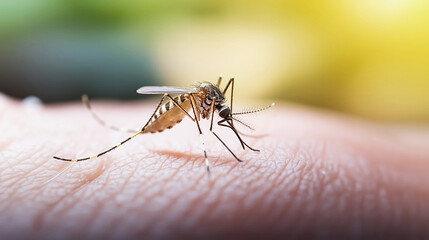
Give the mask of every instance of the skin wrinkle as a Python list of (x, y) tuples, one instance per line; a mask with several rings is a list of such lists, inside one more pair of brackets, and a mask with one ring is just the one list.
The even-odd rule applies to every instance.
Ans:
[[(285, 214), (290, 215), (291, 208), (290, 207), (293, 203), (297, 194), (301, 182), (299, 178), (294, 181), (290, 181), (296, 179), (295, 174), (295, 173), (291, 174), (285, 174), (283, 175), (284, 183), (288, 183), (289, 196), (295, 196), (293, 197), (287, 202), (285, 204), (283, 209), (279, 211), (278, 218), (274, 220), (276, 221), (274, 222), (280, 223), (280, 221), (281, 217), (287, 215)], [(286, 161), (284, 167), (283, 167), (281, 172), (286, 172), (285, 170), (289, 167), (290, 167), (294, 158), (295, 160), (298, 152), (296, 148), (292, 149), (293, 154), (292, 158), (288, 161)], [(286, 225), (287, 224), (287, 220), (285, 220)], [(295, 188), (294, 186), (293, 182), (294, 184), (295, 182)]]
[[(37, 162), (35, 167), (30, 169), (30, 170), (23, 172), (23, 174), (14, 182), (10, 184), (5, 188), (11, 189), (12, 187), (12, 189), (9, 194), (10, 194), (8, 198), (11, 199), (12, 199), (18, 194), (22, 192), (18, 191), (21, 189), (18, 187), (20, 182), (25, 182), (25, 180), (27, 180), (28, 175), (33, 173), (38, 169), (42, 168), (45, 164), (47, 162), (42, 162), (40, 166)], [(2, 210), (7, 209), (14, 203), (10, 202)], [(19, 166), (18, 164), (14, 164), (12, 168)], [(24, 157), (24, 159), (32, 159), (30, 158)]]
[(321, 185), (326, 186), (320, 195), (320, 201), (319, 208), (320, 206), (320, 211), (324, 213), (327, 213), (332, 209), (336, 207), (336, 205), (335, 201), (330, 200), (329, 196), (336, 195), (338, 196), (339, 194), (344, 195), (335, 190), (335, 183), (337, 182), (332, 181), (330, 185), (324, 185), (323, 181), (322, 183), (321, 181)]
[(297, 227), (296, 225), (300, 223), (295, 220), (299, 219), (299, 215), (302, 211), (303, 206), (302, 205), (302, 201), (300, 201), (300, 197), (299, 193), (301, 192), (302, 184), (303, 179), (299, 177), (298, 179), (293, 182), (296, 182), (295, 186), (292, 185), (292, 187), (290, 191), (290, 196), (295, 196), (288, 200), (290, 201), (285, 203), (286, 208), (285, 206), (284, 208), (280, 210), (279, 219), (277, 219), (277, 222), (281, 222), (282, 217), (287, 219), (283, 220), (286, 222), (286, 225), (291, 226), (291, 225)]
[[(293, 191), (294, 187), (292, 186), (294, 186), (290, 180), (286, 180), (287, 176), (287, 174), (283, 174), (286, 172), (284, 171), (280, 171), (283, 172), (280, 176), (280, 178), (276, 178), (270, 188), (267, 189), (267, 192), (260, 196), (262, 197), (259, 201), (263, 202), (267, 198), (264, 196), (270, 195), (274, 195), (276, 194), (276, 189), (285, 189), (286, 191), (285, 193), (277, 192), (277, 198), (281, 199), (282, 199), (283, 203), (290, 201), (293, 201), (293, 195), (288, 193), (292, 191)], [(270, 222), (272, 223), (268, 225), (275, 225), (270, 228), (275, 229), (277, 228), (275, 227), (281, 227), (281, 219), (284, 214), (282, 214), (286, 211), (282, 211), (282, 209), (273, 208), (274, 213), (272, 214), (267, 215), (269, 216), (273, 216)], [(283, 169), (287, 169), (288, 163), (284, 164)], [(276, 198), (275, 196), (271, 198)]]
[[(180, 198), (184, 196), (187, 191), (183, 191), (182, 194), (179, 195), (172, 198), (172, 204), (171, 204), (165, 208), (160, 212), (159, 212), (157, 217), (153, 218), (148, 225), (146, 225), (144, 229), (140, 231), (138, 235), (149, 236), (150, 236), (150, 230), (153, 228), (155, 228), (160, 219), (164, 218), (164, 216), (168, 215), (170, 210), (177, 202)], [(158, 195), (162, 196), (161, 194)]]
[[(275, 181), (272, 185), (272, 187), (267, 189), (266, 192), (273, 191), (271, 190), (275, 189), (275, 184), (276, 186)], [(256, 201), (265, 202), (263, 201), (264, 199), (263, 198), (259, 200), (254, 200)], [(265, 194), (261, 194), (263, 195), (259, 195), (263, 197)], [(269, 216), (272, 214), (267, 214), (267, 216)], [(243, 197), (243, 199), (245, 198), (247, 197)], [(239, 202), (241, 202), (240, 200)]]
[(97, 219), (101, 213), (102, 209), (102, 205), (100, 204), (96, 204), (93, 211), (92, 212), (91, 216), (88, 221), (92, 223), (93, 224), (88, 224), (80, 233), (81, 235), (85, 235), (91, 237), (90, 232), (91, 234), (91, 228), (95, 225), (94, 223), (98, 222)]
[[(159, 214), (157, 218), (152, 221), (152, 225), (147, 225), (146, 229), (150, 229), (155, 226), (152, 226), (155, 224), (161, 219), (168, 215), (170, 211), (174, 206), (175, 208), (175, 204), (189, 192), (187, 189), (186, 191), (182, 191), (181, 194), (178, 195), (171, 200), (171, 204), (161, 212)], [(148, 230), (146, 230), (143, 235), (146, 235)], [(196, 185), (199, 183), (197, 182), (194, 184)], [(192, 205), (188, 205), (191, 207), (192, 207)], [(192, 187), (192, 183), (190, 186)], [(178, 172), (177, 170), (176, 173)]]
[(72, 191), (67, 193), (62, 196), (58, 196), (60, 197), (55, 201), (45, 206), (34, 218), (35, 219), (33, 227), (37, 230), (39, 230), (43, 228), (45, 224), (44, 225), (45, 220), (43, 220), (47, 217), (45, 217), (46, 213), (50, 214), (51, 215), (53, 214), (53, 210), (59, 206), (61, 202), (62, 203), (63, 203), (65, 199), (69, 198), (71, 193), (76, 191), (83, 187), (85, 184), (81, 185), (79, 185), (73, 188)]
[[(60, 204), (64, 202), (65, 199), (72, 198), (80, 192), (86, 190), (85, 186), (86, 187), (95, 182), (97, 178), (104, 174), (106, 169), (104, 166), (106, 163), (106, 161), (102, 161), (101, 164), (96, 164), (96, 168), (91, 172), (94, 172), (86, 177), (91, 176), (84, 181), (80, 181), (77, 186), (76, 186), (58, 200), (46, 206), (46, 208), (39, 213), (35, 218), (35, 223), (34, 227), (40, 230), (43, 226), (45, 221), (44, 213), (46, 212), (52, 214), (53, 210), (57, 208)], [(57, 211), (56, 215), (62, 215), (68, 209), (72, 208), (76, 202), (72, 202), (73, 204), (65, 208), (61, 211)], [(71, 164), (77, 164), (75, 163), (68, 163)], [(96, 203), (94, 206), (98, 206)]]
[[(180, 168), (177, 168), (172, 177), (170, 177), (171, 179), (169, 180), (174, 180), (174, 179), (176, 176), (181, 170)], [(155, 193), (154, 196), (162, 195), (161, 193), (165, 191), (167, 191), (161, 188), (160, 188), (158, 192), (159, 193)], [(173, 201), (177, 201), (178, 198), (182, 196), (179, 196), (174, 199), (177, 199)], [(164, 213), (169, 211), (168, 210), (168, 209), (164, 211)], [(185, 192), (182, 193), (185, 194), (186, 194), (186, 190)], [(205, 177), (204, 174), (203, 177)]]
[[(122, 192), (124, 188), (122, 186), (118, 191), (112, 190), (108, 192), (110, 193), (108, 198), (112, 198), (116, 200), (115, 196), (116, 196)], [(101, 216), (100, 216), (98, 222), (97, 219), (93, 221), (96, 224), (93, 224), (91, 229), (94, 229), (94, 231), (97, 231), (97, 223), (103, 221), (103, 217)], [(134, 168), (129, 176), (126, 181), (127, 182), (129, 182), (132, 176), (134, 176), (135, 173), (137, 168)], [(110, 223), (108, 227), (105, 229), (112, 229), (112, 228), (114, 225), (114, 223)], [(109, 179), (106, 179), (106, 187), (111, 185), (107, 185), (107, 182), (109, 182)], [(99, 215), (102, 215), (100, 214), (104, 211), (100, 210), (103, 208), (100, 208)], [(109, 235), (104, 236), (107, 238), (108, 236)], [(102, 204), (99, 205), (102, 206)]]
[[(99, 213), (101, 208), (101, 204), (99, 204), (95, 201), (89, 199), (89, 202), (91, 202), (91, 214), (89, 214), (91, 217), (85, 219), (85, 221), (90, 222), (94, 222), (96, 219), (97, 214)], [(67, 215), (65, 211), (69, 212), (73, 210), (77, 205), (78, 203), (74, 201), (72, 201), (68, 206), (64, 208), (64, 211), (59, 211), (55, 214), (58, 216), (62, 216)], [(88, 187), (86, 186), (92, 185), (93, 182), (89, 182), (78, 189), (77, 189), (71, 193), (73, 195), (70, 195), (71, 197), (76, 196), (79, 194), (84, 194), (87, 190), (88, 192)], [(91, 226), (91, 224), (83, 224), (79, 233), (81, 235), (85, 235), (85, 233), (89, 232), (89, 230)], [(87, 199), (88, 198), (83, 197), (83, 199)]]
[[(207, 231), (210, 224), (211, 218), (206, 218), (203, 216), (211, 216), (216, 215), (218, 208), (218, 206), (221, 204), (217, 204), (220, 199), (222, 199), (222, 195), (224, 197), (226, 192), (222, 192), (218, 193), (208, 192), (208, 193), (204, 195), (209, 195), (201, 199), (196, 199), (196, 203), (195, 204), (204, 205), (205, 207), (201, 210), (195, 213), (194, 211), (194, 213), (196, 220), (197, 218), (196, 222), (204, 223), (199, 228), (200, 231)], [(224, 214), (223, 218), (228, 218), (232, 216), (234, 216), (234, 214), (230, 212), (226, 213), (228, 214)], [(217, 226), (213, 226), (214, 230), (216, 228), (222, 227), (223, 223), (219, 222)], [(231, 208), (235, 209), (242, 207), (239, 204), (238, 206), (237, 206)], [(231, 205), (231, 202), (227, 203)], [(233, 201), (236, 202), (240, 202), (238, 201)], [(222, 188), (220, 189), (224, 189), (226, 188)]]
[[(32, 173), (35, 171), (33, 170), (29, 171), (26, 173)], [(43, 167), (43, 166), (45, 162), (43, 162), (41, 166), (37, 166), (39, 167)], [(25, 151), (25, 153), (28, 152), (32, 152), (30, 151)], [(25, 156), (23, 159), (27, 159)], [(39, 151), (35, 151), (38, 153), (39, 153)], [(26, 178), (22, 179), (25, 180), (25, 179)]]
[[(193, 211), (190, 213), (194, 215), (195, 222), (198, 226), (199, 221), (200, 222), (206, 223), (200, 227), (200, 231), (207, 231), (207, 225), (211, 225), (207, 222), (212, 220), (213, 216), (217, 216), (219, 209), (220, 208), (216, 208), (216, 203), (221, 203), (217, 205), (225, 205), (226, 204), (235, 206), (228, 208), (231, 209), (238, 209), (242, 207), (239, 201), (230, 201), (229, 197), (229, 192), (234, 191), (240, 191), (234, 184), (231, 180), (223, 185), (216, 183), (218, 191), (214, 192), (207, 189), (204, 197), (199, 199), (195, 198), (194, 204), (202, 204), (206, 206), (198, 211)], [(225, 214), (222, 214), (223, 219), (232, 219), (235, 215), (229, 211)], [(221, 228), (225, 223), (221, 222), (218, 222), (216, 228)], [(230, 176), (231, 179), (235, 179), (236, 177)], [(230, 186), (230, 188), (225, 187), (225, 185)], [(207, 215), (209, 217), (203, 217)]]
[[(151, 178), (147, 178), (143, 179), (139, 178), (146, 184), (138, 188), (138, 191), (134, 191), (132, 196), (130, 198), (131, 202), (135, 203), (139, 201), (139, 199), (143, 199), (142, 198), (138, 196), (144, 196), (148, 195), (147, 192), (151, 196), (156, 196), (156, 194), (150, 193), (149, 193), (148, 188), (149, 190), (151, 186), (156, 185), (156, 184), (151, 183)], [(136, 212), (132, 209), (127, 209), (128, 214), (118, 215), (119, 216), (115, 219), (116, 221), (117, 222), (124, 222), (129, 219), (130, 219), (130, 215), (135, 213)], [(146, 198), (143, 203), (142, 201), (141, 204), (146, 205), (147, 205), (148, 201)], [(116, 225), (115, 229), (120, 229), (120, 225)], [(137, 173), (138, 171), (134, 172)], [(126, 195), (129, 196), (131, 195)]]
[[(208, 209), (212, 209), (213, 208), (209, 206)], [(218, 196), (224, 195), (222, 194), (218, 194)], [(198, 199), (196, 199), (196, 201), (201, 201)], [(210, 214), (206, 212), (208, 211), (206, 211), (204, 212), (207, 214)], [(191, 206), (195, 204), (190, 204)], [(216, 202), (216, 200), (212, 201), (215, 202)]]
[[(118, 190), (116, 194), (122, 194), (120, 193), (124, 192), (125, 187), (127, 186), (131, 179), (136, 173), (137, 170), (140, 165), (140, 161), (137, 161), (136, 165), (132, 170), (130, 174), (127, 175), (129, 176), (125, 176), (125, 180), (122, 185)], [(130, 162), (125, 165), (128, 165), (132, 163), (133, 162)], [(125, 167), (126, 166), (122, 165), (121, 168)], [(116, 170), (115, 168), (113, 171)], [(123, 174), (120, 175), (123, 176)], [(107, 180), (106, 182), (108, 182)]]
[[(183, 211), (182, 215), (185, 217), (191, 215), (191, 214), (193, 211), (193, 206), (195, 206), (202, 200), (198, 197), (195, 198), (189, 201), (189, 208), (188, 206), (187, 210)], [(190, 190), (189, 188), (188, 191), (185, 192), (195, 192), (196, 190), (196, 186), (200, 185), (202, 180), (201, 178), (201, 180), (196, 183), (197, 184), (191, 185), (190, 186)]]
[[(248, 212), (248, 210), (242, 210), (238, 207), (244, 208), (242, 209), (247, 209), (249, 204), (245, 204), (247, 205), (236, 207), (233, 215), (235, 218), (236, 219), (240, 218), (240, 213), (241, 211), (245, 211)], [(265, 198), (264, 200), (264, 195), (259, 194), (259, 196), (255, 196), (253, 199), (253, 201), (259, 201), (263, 204), (266, 203)], [(245, 202), (249, 197), (250, 196), (243, 195), (242, 196), (237, 199), (239, 199), (238, 202)], [(258, 209), (254, 209), (255, 214), (257, 214), (259, 213)], [(270, 225), (269, 223), (269, 219), (266, 219), (267, 222), (264, 224)], [(251, 215), (248, 217), (251, 217), (252, 213), (248, 213)], [(267, 215), (270, 216), (270, 214)], [(237, 221), (239, 221), (238, 219)]]
[[(176, 214), (180, 214), (181, 210), (177, 210), (181, 208), (177, 206), (182, 206), (181, 202), (184, 197), (185, 199), (188, 192), (189, 192), (188, 189), (184, 189), (182, 193), (177, 195), (177, 194), (173, 197), (175, 206), (173, 204), (169, 204), (166, 208), (163, 208), (161, 212), (155, 216), (155, 217), (151, 223), (146, 227), (145, 232), (150, 236), (152, 228), (156, 228), (155, 229), (159, 228), (160, 224), (158, 223), (163, 222), (159, 219), (165, 218), (170, 219), (166, 222), (163, 223), (168, 226), (169, 225), (173, 222), (174, 222), (178, 215)], [(178, 221), (184, 221), (182, 220), (178, 219), (180, 220)]]
[[(214, 198), (207, 198), (205, 199), (210, 199), (210, 202), (206, 208), (206, 211), (203, 212), (200, 217), (201, 220), (204, 220), (204, 216), (206, 215), (210, 216), (214, 214), (219, 206), (219, 201), (221, 198), (225, 193), (225, 187), (223, 187), (219, 189), (221, 189), (221, 192), (219, 192), (216, 194), (215, 194)], [(238, 202), (239, 203), (243, 202), (242, 199), (238, 199), (237, 203)], [(240, 207), (240, 205), (237, 205), (235, 209), (241, 208)], [(232, 213), (233, 216), (236, 215), (236, 211)], [(231, 184), (226, 184), (229, 185)], [(234, 179), (233, 177), (232, 179)]]
[[(4, 168), (6, 170), (13, 169), (18, 166), (21, 166), (18, 164), (22, 164), (22, 162), (18, 161), (16, 161), (16, 163), (12, 165), (9, 165)], [(3, 149), (5, 150), (2, 150), (2, 153), (7, 156), (8, 153), (13, 152), (18, 154), (19, 155), (14, 158), (16, 158), (20, 157), (20, 155), (19, 157), (20, 151), (13, 151), (11, 150), (7, 151), (7, 149)], [(8, 147), (13, 144), (16, 143), (11, 141), (9, 142), (11, 143), (7, 144)], [(0, 172), (0, 176), (2, 176), (4, 171), (4, 170)], [(22, 142), (22, 139), (24, 138), (20, 138), (18, 142)], [(27, 157), (21, 157), (23, 159), (27, 159)]]
[[(304, 177), (304, 176), (315, 172), (310, 168), (314, 168), (316, 165), (314, 164), (312, 165), (306, 165), (306, 167), (300, 169), (300, 170), (304, 175), (300, 174), (301, 177), (297, 180), (299, 181), (296, 188), (296, 193), (290, 194), (292, 195), (299, 196), (298, 192), (300, 192), (302, 195), (302, 191), (299, 189), (303, 189), (302, 186), (305, 186), (302, 181), (307, 178)], [(299, 211), (300, 212), (304, 211), (303, 207), (305, 207), (301, 204), (298, 204), (298, 207), (296, 207), (298, 199), (297, 197), (290, 205), (295, 205), (297, 214), (299, 215)], [(293, 219), (295, 219), (294, 215), (290, 213), (290, 210), (288, 213), (292, 222)], [(315, 180), (309, 181), (308, 181), (308, 179), (304, 182), (312, 182), (314, 183), (319, 182), (321, 185), (320, 181)], [(314, 159), (314, 156), (320, 156), (315, 154), (314, 154), (312, 155)], [(286, 216), (286, 214), (282, 214), (279, 216)], [(289, 209), (289, 207), (287, 207), (283, 209)], [(323, 189), (325, 188), (321, 188), (319, 189)], [(322, 157), (321, 155), (320, 160)]]
[[(83, 182), (83, 183), (72, 189), (72, 191), (68, 192), (66, 196), (62, 198), (62, 200), (66, 200), (71, 199), (75, 196), (80, 192), (86, 190), (85, 187), (89, 186), (92, 182)], [(62, 209), (57, 210), (57, 212), (55, 215), (61, 216), (62, 215), (66, 212), (73, 208), (74, 205), (75, 207), (77, 203), (78, 204), (76, 201), (72, 201), (70, 205), (69, 203), (69, 206), (65, 207)], [(56, 201), (55, 204), (50, 205), (50, 210), (54, 210), (56, 208), (58, 209), (61, 203), (68, 203), (65, 201)]]
[[(273, 180), (271, 180), (272, 183), (270, 188), (267, 188), (263, 194), (261, 195), (264, 196), (268, 196), (271, 194), (275, 194), (275, 189), (283, 184), (287, 183), (288, 181), (284, 180), (286, 179), (286, 174), (284, 174), (287, 167), (290, 162), (286, 160), (279, 172), (282, 173), (274, 176)], [(276, 169), (278, 169), (277, 161), (273, 161), (276, 166)], [(271, 213), (272, 212), (277, 212), (276, 209), (272, 209)], [(273, 220), (273, 222), (278, 222), (277, 220)], [(281, 214), (278, 214), (278, 218)], [(261, 203), (263, 200), (264, 199), (261, 199)], [(271, 215), (273, 214), (269, 214), (267, 215)], [(267, 158), (271, 158), (271, 155), (270, 157)]]
[[(372, 185), (370, 192), (376, 191), (376, 189), (380, 189), (380, 186), (382, 186), (386, 184), (382, 182), (380, 184), (380, 179), (384, 179), (386, 175), (385, 173), (380, 173), (378, 168), (377, 167), (371, 169), (372, 172), (377, 171), (373, 174), (369, 174), (370, 176), (374, 176), (377, 178), (372, 181), (371, 182), (377, 185)], [(381, 212), (385, 211), (391, 208), (391, 207), (384, 208), (387, 205), (385, 204), (382, 205), (379, 203), (368, 205), (368, 204), (364, 202), (363, 204), (362, 202), (362, 206), (366, 206), (367, 209), (369, 206), (373, 206), (373, 208), (365, 212), (369, 212), (374, 215), (374, 211), (376, 211), (381, 208)], [(380, 197), (379, 199), (376, 194), (369, 200), (372, 201), (379, 201)], [(388, 203), (393, 202), (393, 207), (395, 200), (396, 199), (392, 199), (386, 202)], [(363, 170), (358, 169), (358, 172), (361, 172)], [(353, 186), (356, 184), (348, 184)], [(358, 206), (361, 204), (357, 204), (354, 206)], [(363, 166), (363, 168), (368, 168), (365, 166)], [(356, 178), (357, 179), (359, 179), (357, 175)], [(354, 180), (355, 182), (360, 180)], [(383, 211), (383, 208), (387, 209)], [(391, 219), (387, 219), (388, 222)], [(365, 188), (368, 189), (368, 187)], [(355, 179), (355, 178), (351, 178), (354, 179)]]
[[(321, 175), (316, 172), (316, 170), (313, 170), (310, 174), (309, 172), (309, 177), (306, 182), (307, 182), (307, 189), (308, 189), (306, 198), (310, 201), (310, 199), (321, 199), (320, 196), (321, 196), (323, 191), (324, 191), (324, 187), (320, 187), (323, 186), (319, 176)], [(315, 213), (316, 205), (317, 204), (308, 204), (306, 207), (306, 211), (310, 213), (307, 215), (312, 215)]]
[[(390, 175), (390, 172), (387, 173), (383, 175), (388, 177), (386, 177), (381, 180), (383, 181), (389, 181), (391, 185), (395, 185), (398, 186), (399, 184), (398, 192), (399, 190), (398, 198), (394, 198), (393, 201), (396, 201), (391, 203), (393, 205), (398, 204), (402, 202), (407, 202), (407, 200), (403, 196), (408, 197), (408, 195), (412, 199), (416, 198), (417, 199), (421, 199), (425, 197), (425, 196), (418, 197), (419, 193), (420, 192), (411, 192), (405, 187), (400, 186), (403, 185), (402, 181), (399, 181), (395, 175)], [(408, 206), (408, 208), (398, 209), (394, 209), (393, 214), (397, 213), (396, 211), (402, 211), (406, 210), (404, 214), (406, 214), (404, 216), (400, 217), (395, 217), (391, 219), (396, 220), (407, 218), (410, 212)], [(426, 194), (426, 200), (427, 198), (427, 192)]]
[[(101, 214), (102, 206), (103, 201), (100, 201), (100, 204), (96, 204), (96, 207), (90, 222), (91, 222), (95, 223), (99, 221), (97, 221), (98, 216)], [(103, 181), (104, 183), (101, 187), (100, 185), (100, 189), (105, 189), (107, 188), (107, 184), (109, 181), (109, 173), (107, 173), (105, 178), (107, 178)], [(93, 224), (89, 224), (88, 226), (88, 230), (86, 232), (89, 234), (91, 232), (91, 228), (95, 225)], [(101, 171), (104, 173), (106, 173), (106, 171)], [(94, 182), (95, 182), (95, 179), (91, 181)], [(101, 175), (100, 173), (99, 177), (97, 177), (98, 179)], [(103, 170), (105, 170), (104, 168)], [(111, 193), (110, 195), (112, 195)]]

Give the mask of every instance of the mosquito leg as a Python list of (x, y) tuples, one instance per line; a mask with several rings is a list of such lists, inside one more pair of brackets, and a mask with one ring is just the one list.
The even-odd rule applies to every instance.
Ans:
[(231, 100), (230, 107), (231, 114), (233, 111), (233, 99), (234, 85), (234, 81), (235, 81), (233, 77), (229, 80), (229, 81), (227, 85), (223, 91), (223, 95), (225, 95), (225, 94), (231, 84), (231, 97), (230, 102)]
[[(207, 152), (205, 146), (204, 137), (203, 139), (203, 134), (200, 127), (199, 122), (197, 119), (196, 122), (195, 120), (198, 129), (201, 141), (203, 152), (204, 152), (205, 162), (207, 168), (207, 172), (210, 177), (210, 164), (208, 160)], [(194, 114), (195, 118), (197, 118), (196, 106), (194, 105), (195, 99), (193, 94), (191, 94), (189, 95), (192, 100), (191, 99), (191, 104)]]
[(229, 87), (234, 80), (233, 76), (232, 79), (231, 77), (223, 91), (223, 94), (224, 96), (226, 92)]
[(242, 162), (244, 162), (238, 158), (232, 151), (224, 142), (214, 131), (211, 131), (216, 137), (227, 149), (234, 157), (237, 161)]
[(234, 127), (231, 127), (228, 125), (223, 124), (223, 122), (227, 121), (227, 119), (224, 119), (220, 120), (217, 124), (220, 126), (231, 128), (234, 132), (238, 138), (241, 144), (243, 149), (245, 149), (245, 146), (243, 141), (239, 135), (238, 134)]
[(259, 149), (255, 149), (251, 147), (245, 142), (243, 140), (244, 145), (251, 150), (256, 152), (260, 152), (260, 150)]
[(53, 158), (58, 160), (67, 161), (75, 162), (87, 160), (99, 157), (115, 149), (120, 146), (126, 142), (130, 140), (141, 133), (142, 133), (142, 130), (141, 130), (132, 136), (123, 141), (119, 144), (105, 151), (93, 156), (84, 158), (76, 159), (71, 159), (63, 158), (55, 156), (53, 156)]
[(220, 86), (222, 79), (222, 75), (220, 75), (218, 79), (218, 81), (216, 85), (217, 87), (221, 87)]
[(261, 150), (255, 149), (251, 147), (245, 142), (243, 141), (238, 133), (238, 132), (233, 125), (232, 121), (227, 121), (228, 125), (229, 124), (231, 129), (235, 132), (237, 136), (244, 145), (253, 151), (261, 152), (259, 151)]
[[(255, 149), (251, 147), (245, 142), (242, 139), (239, 135), (237, 131), (233, 126), (227, 119), (224, 119), (220, 121), (219, 120), (218, 125), (225, 127), (227, 127), (233, 130), (234, 134), (235, 133), (239, 140), (243, 148), (244, 149), (245, 149), (244, 146), (245, 146), (252, 150), (252, 151), (256, 151), (258, 152), (261, 150)], [(222, 123), (225, 122), (226, 120), (227, 122), (229, 125), (226, 125)]]
[(211, 104), (210, 111), (211, 113), (210, 112), (211, 119), (210, 130), (211, 132), (213, 128), (214, 112), (215, 108), (214, 105), (216, 101), (216, 97), (213, 97), (212, 103)]
[(133, 129), (121, 128), (113, 125), (103, 120), (93, 111), (91, 106), (87, 95), (82, 95), (82, 101), (87, 109), (91, 114), (94, 119), (100, 124), (103, 125), (103, 126), (116, 131), (127, 132), (135, 133), (139, 131), (141, 129)]
[(147, 122), (141, 130), (142, 131), (144, 131), (149, 124), (154, 120), (155, 120), (156, 117), (155, 116), (157, 112), (161, 106), (164, 100), (167, 96), (169, 94), (164, 94), (160, 101), (155, 110)]
[(191, 106), (195, 106), (195, 108), (193, 108), (195, 114), (194, 115), (196, 114), (195, 119), (196, 117), (197, 121), (200, 121), (200, 117), (201, 113), (199, 108), (197, 106), (196, 100), (194, 96), (192, 94), (188, 94), (189, 98), (191, 102)]
[(155, 115), (155, 114), (158, 110), (162, 104), (164, 100), (167, 96), (169, 94), (164, 94), (164, 95), (158, 105), (151, 117), (148, 121), (143, 128), (136, 133), (130, 137), (123, 141), (119, 144), (105, 151), (93, 156), (84, 158), (74, 159), (63, 158), (55, 156), (53, 156), (53, 158), (58, 160), (75, 162), (87, 160), (99, 157), (115, 149), (136, 136), (143, 132), (148, 125), (151, 121), (151, 120)]

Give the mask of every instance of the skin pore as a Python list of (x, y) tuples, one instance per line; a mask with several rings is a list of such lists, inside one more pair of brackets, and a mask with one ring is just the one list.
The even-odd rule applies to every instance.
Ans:
[[(274, 108), (243, 120), (252, 124), (256, 131), (253, 135), (268, 135), (255, 138), (242, 137), (250, 146), (260, 149), (260, 153), (242, 149), (236, 137), (230, 130), (215, 126), (215, 130), (244, 163), (239, 163), (208, 130), (208, 121), (201, 122), (211, 167), (211, 177), (207, 176), (198, 133), (194, 123), (188, 119), (164, 133), (140, 135), (103, 157), (77, 163), (64, 162), (52, 159), (53, 154), (64, 157), (84, 157), (96, 154), (116, 145), (133, 134), (112, 131), (99, 126), (80, 103), (45, 105), (26, 104), (1, 95), (0, 102), (0, 235), (5, 238), (153, 238), (282, 238), (332, 238), (336, 237), (362, 239), (371, 238), (417, 238), (428, 237), (429, 207), (429, 160), (427, 148), (429, 144), (429, 129), (391, 126), (306, 107), (277, 103)], [(94, 110), (105, 119), (119, 126), (139, 127), (146, 123), (156, 102), (131, 102), (95, 101)], [(235, 124), (241, 132), (252, 133), (243, 126)]]

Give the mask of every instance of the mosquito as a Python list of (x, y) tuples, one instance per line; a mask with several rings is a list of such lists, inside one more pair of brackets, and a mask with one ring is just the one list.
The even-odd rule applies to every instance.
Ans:
[[(203, 134), (199, 122), (203, 119), (210, 120), (210, 131), (225, 147), (237, 161), (242, 162), (226, 144), (215, 132), (213, 128), (214, 113), (216, 112), (221, 119), (217, 125), (231, 129), (238, 139), (243, 149), (247, 148), (253, 151), (259, 152), (260, 150), (250, 147), (241, 137), (238, 131), (234, 125), (235, 121), (251, 129), (252, 128), (235, 117), (235, 115), (247, 114), (259, 112), (274, 106), (274, 103), (266, 107), (256, 110), (233, 113), (233, 104), (234, 78), (231, 78), (223, 90), (219, 89), (222, 81), (222, 76), (220, 76), (216, 85), (209, 82), (205, 82), (199, 83), (190, 88), (162, 86), (145, 86), (138, 89), (136, 93), (143, 94), (164, 94), (148, 122), (140, 129), (124, 129), (116, 127), (104, 121), (93, 112), (87, 96), (85, 94), (82, 98), (85, 105), (91, 113), (94, 118), (101, 124), (114, 130), (129, 132), (133, 132), (134, 134), (115, 146), (96, 155), (90, 157), (71, 159), (54, 156), (53, 158), (58, 160), (76, 162), (97, 158), (117, 148), (140, 134), (161, 132), (171, 128), (182, 121), (185, 117), (189, 117), (196, 125), (200, 138), (208, 175), (210, 175), (210, 165), (205, 146)], [(225, 94), (230, 87), (230, 106), (226, 105), (226, 101)], [(172, 98), (171, 94), (178, 95)], [(164, 102), (167, 97), (170, 101)]]

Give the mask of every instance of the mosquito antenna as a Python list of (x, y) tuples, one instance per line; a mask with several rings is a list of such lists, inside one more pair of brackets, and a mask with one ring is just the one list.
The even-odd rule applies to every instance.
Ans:
[[(247, 134), (243, 132), (238, 129), (235, 130), (240, 134), (240, 135), (253, 138), (259, 138), (268, 136), (268, 134), (253, 135)], [(230, 117), (234, 120), (242, 124), (252, 130), (256, 130), (250, 126), (246, 124), (240, 120), (233, 117)]]
[(248, 128), (254, 131), (256, 130), (250, 126), (242, 121), (236, 118), (232, 117), (231, 117), (233, 120), (238, 122)]
[(259, 109), (247, 111), (240, 112), (236, 113), (232, 113), (233, 116), (236, 115), (250, 114), (260, 112), (268, 109), (274, 106), (276, 104), (274, 103), (270, 104), (270, 105)]

